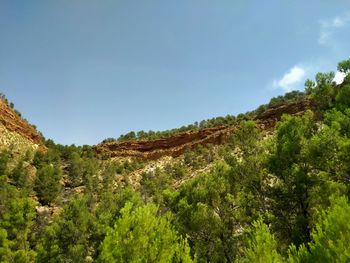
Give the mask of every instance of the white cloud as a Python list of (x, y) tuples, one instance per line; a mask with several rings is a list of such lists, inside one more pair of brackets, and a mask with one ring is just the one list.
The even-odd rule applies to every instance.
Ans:
[[(344, 40), (340, 37), (346, 33), (350, 26), (350, 11), (347, 11), (342, 14), (329, 19), (324, 19), (319, 21), (320, 28), (319, 26), (318, 44), (326, 47), (330, 51), (316, 59), (299, 61), (296, 65), (287, 71), (280, 79), (276, 79), (268, 84), (269, 89), (279, 89), (285, 92), (303, 88), (302, 82), (308, 78), (313, 79), (317, 72), (327, 72), (333, 69), (336, 63), (335, 59), (340, 57), (340, 55), (344, 56), (344, 52), (346, 54), (344, 47), (346, 47)], [(336, 72), (334, 80), (337, 84), (342, 83), (345, 75), (340, 72)]]
[(299, 83), (303, 80), (306, 74), (306, 69), (300, 66), (294, 66), (278, 80), (274, 80), (273, 83), (273, 87), (276, 88), (280, 88), (284, 90), (285, 91), (290, 91), (296, 88)]
[(319, 35), (318, 42), (321, 45), (329, 46), (335, 48), (336, 48), (337, 44), (336, 41), (333, 36), (334, 32), (335, 31), (346, 26), (350, 23), (350, 12), (348, 12), (344, 14), (328, 20), (324, 20), (320, 21), (320, 31)]
[(341, 84), (343, 81), (346, 75), (347, 74), (345, 74), (341, 72), (337, 71), (335, 75), (334, 80), (337, 84)]
[(332, 26), (338, 28), (344, 26), (347, 21), (346, 22), (347, 18), (346, 16), (345, 19), (346, 19), (344, 22), (344, 18), (339, 17), (335, 17), (337, 18), (334, 18), (332, 22)]

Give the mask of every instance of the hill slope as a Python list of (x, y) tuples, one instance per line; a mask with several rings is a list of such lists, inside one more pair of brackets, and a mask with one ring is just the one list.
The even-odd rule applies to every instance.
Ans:
[(26, 149), (30, 149), (34, 150), (39, 149), (43, 150), (47, 148), (43, 145), (42, 136), (37, 132), (35, 128), (22, 118), (13, 110), (5, 99), (0, 99), (0, 147), (3, 149), (11, 148), (17, 152), (25, 151)]
[[(195, 131), (182, 132), (165, 138), (147, 141), (145, 140), (136, 140), (124, 142), (108, 142), (102, 143), (96, 146), (95, 149), (97, 153), (102, 154), (106, 157), (135, 157), (143, 159), (156, 159), (165, 156), (171, 156), (176, 157), (182, 154), (187, 150), (193, 149), (199, 145), (205, 145), (209, 143), (214, 144), (222, 144), (237, 130), (239, 125), (234, 126), (221, 126), (213, 128), (206, 128)], [(312, 100), (306, 98), (300, 101), (276, 105), (268, 108), (258, 115), (254, 117), (258, 127), (264, 130), (272, 129), (283, 114), (287, 114), (296, 116), (301, 115), (307, 110), (315, 110), (315, 105)]]
[[(179, 129), (143, 136), (146, 140), (138, 140), (103, 143), (95, 147), (58, 145), (50, 140), (46, 141), (47, 151), (36, 151), (33, 158), (26, 156), (11, 166), (13, 147), (7, 146), (7, 151), (0, 153), (0, 262), (118, 262), (173, 262), (348, 262), (350, 247), (350, 157), (350, 74), (341, 85), (334, 84), (334, 73), (318, 73), (315, 82), (309, 81), (305, 93), (297, 92), (273, 99), (270, 103), (229, 123), (216, 122), (197, 126), (195, 130), (178, 133)], [(2, 113), (4, 135), (20, 138), (29, 145), (39, 145), (27, 124), (12, 114), (11, 109), (3, 108)], [(350, 59), (339, 64), (339, 69), (346, 73), (350, 73)], [(125, 138), (142, 138), (138, 135)], [(168, 136), (160, 139), (159, 134)]]

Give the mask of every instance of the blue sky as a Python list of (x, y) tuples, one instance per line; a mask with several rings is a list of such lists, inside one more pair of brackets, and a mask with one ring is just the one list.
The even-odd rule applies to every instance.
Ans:
[(272, 97), (294, 89), (302, 89), (305, 79), (312, 78), (316, 72), (335, 70), (337, 62), (350, 57), (350, 2), (346, 0), (279, 0), (255, 1), (239, 0), (233, 1), (183, 0), (114, 1), (68, 0), (55, 1), (37, 0), (0, 0), (0, 90), (15, 104), (17, 109), (47, 137), (64, 144), (95, 144), (107, 137), (115, 137), (132, 130), (161, 130), (173, 128), (204, 119), (249, 111), (266, 102)]

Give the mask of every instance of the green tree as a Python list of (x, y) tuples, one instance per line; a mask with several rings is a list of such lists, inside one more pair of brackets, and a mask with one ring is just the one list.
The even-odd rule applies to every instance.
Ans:
[(188, 242), (180, 237), (171, 225), (169, 221), (169, 217), (166, 215), (159, 217), (157, 215), (157, 207), (151, 204), (133, 209), (132, 203), (127, 203), (121, 212), (121, 216), (117, 221), (113, 229), (110, 230), (102, 244), (102, 251), (99, 258), (100, 262), (192, 262), (189, 252)]
[(316, 76), (316, 84), (317, 84), (313, 91), (315, 101), (320, 109), (323, 110), (329, 109), (333, 105), (333, 101), (335, 96), (334, 85), (333, 80), (335, 76), (334, 72), (330, 72), (328, 73), (317, 73)]
[(338, 71), (342, 72), (346, 74), (348, 74), (350, 71), (350, 59), (346, 60), (344, 60), (338, 63), (338, 68), (337, 66)]
[(36, 248), (37, 250), (37, 262), (41, 262), (45, 263), (50, 262), (86, 262), (93, 259), (91, 256), (94, 252), (90, 244), (91, 244), (90, 239), (94, 230), (94, 217), (89, 211), (86, 198), (79, 197), (71, 200), (64, 208), (60, 215), (56, 216), (51, 224), (44, 229), (43, 235)]
[(11, 172), (9, 176), (9, 177), (15, 181), (16, 185), (22, 189), (23, 194), (26, 193), (30, 193), (32, 190), (33, 183), (31, 179), (30, 178), (28, 170), (26, 168), (23, 160), (21, 160)]
[(325, 113), (324, 123), (326, 124), (333, 129), (339, 131), (341, 136), (346, 136), (350, 139), (350, 109), (347, 109), (343, 112), (333, 108)]
[(265, 263), (266, 262), (272, 263), (283, 262), (281, 255), (277, 251), (277, 242), (266, 224), (264, 224), (261, 217), (252, 223), (252, 227), (248, 230), (249, 238), (247, 242), (247, 246), (243, 252), (244, 256), (238, 259), (237, 262)]
[(309, 79), (308, 78), (305, 82), (304, 86), (305, 86), (306, 95), (307, 94), (312, 94), (316, 86), (316, 83), (313, 81)]
[(8, 171), (8, 163), (10, 158), (10, 154), (8, 152), (4, 151), (0, 152), (0, 175), (6, 175)]
[(240, 128), (237, 132), (233, 137), (233, 141), (234, 145), (240, 149), (244, 157), (251, 155), (258, 149), (257, 145), (259, 141), (261, 138), (261, 134), (257, 128), (256, 125), (257, 124), (253, 121), (242, 121), (240, 124)]
[(275, 219), (272, 226), (279, 234), (279, 239), (285, 240), (287, 245), (291, 241), (298, 245), (309, 240), (309, 234), (310, 230), (309, 221), (309, 191), (313, 186), (316, 183), (310, 175), (310, 167), (308, 158), (304, 156), (303, 152), (307, 142), (311, 138), (315, 131), (315, 127), (313, 119), (313, 114), (308, 112), (302, 117), (283, 116), (282, 120), (278, 125), (275, 146), (268, 161), (270, 172), (279, 180), (271, 188), (270, 193), (270, 197), (274, 200), (272, 209)]
[(100, 246), (104, 239), (108, 230), (112, 228), (117, 219), (121, 216), (121, 210), (127, 202), (133, 203), (134, 207), (138, 207), (143, 205), (142, 199), (139, 193), (134, 191), (131, 187), (127, 187), (123, 188), (117, 188), (114, 192), (110, 190), (102, 193), (99, 201), (94, 213), (96, 218), (95, 222), (96, 224), (96, 228), (92, 235), (93, 246), (99, 248), (96, 254), (100, 254)]
[(239, 194), (233, 193), (233, 188), (230, 184), (230, 167), (223, 162), (218, 162), (210, 172), (197, 176), (194, 180), (190, 181), (182, 186), (179, 192), (174, 194), (173, 200), (171, 206), (176, 216), (176, 224), (182, 234), (188, 234), (189, 241), (194, 252), (198, 257), (198, 262), (233, 262), (236, 252), (234, 232), (240, 230), (240, 220), (244, 221), (241, 215), (246, 213), (243, 212), (246, 208), (242, 199), (242, 209), (240, 209), (241, 202), (238, 204), (240, 198)]
[(34, 205), (30, 198), (26, 197), (23, 197), (16, 187), (8, 183), (8, 179), (6, 175), (2, 175), (0, 178), (0, 262), (33, 262), (35, 254), (30, 248), (30, 245), (28, 239), (31, 227), (33, 225), (35, 216)]
[(61, 191), (61, 187), (60, 182), (62, 175), (61, 169), (57, 166), (55, 166), (51, 164), (46, 164), (41, 167), (37, 172), (35, 182), (34, 189), (38, 195), (40, 199), (40, 201), (44, 204), (48, 204), (55, 200), (55, 199)]
[(344, 111), (345, 110), (350, 107), (350, 84), (349, 84), (341, 87), (336, 97), (336, 105), (339, 109)]
[(83, 160), (77, 152), (74, 152), (69, 155), (68, 164), (69, 162), (67, 169), (70, 181), (70, 183), (72, 187), (76, 187), (82, 184), (82, 177), (84, 170), (84, 164)]
[(345, 197), (336, 197), (332, 199), (332, 205), (326, 210), (322, 212), (320, 219), (311, 233), (312, 241), (308, 243), (308, 250), (304, 244), (297, 250), (295, 246), (291, 246), (289, 253), (290, 261), (295, 262), (349, 262), (350, 258), (350, 205)]

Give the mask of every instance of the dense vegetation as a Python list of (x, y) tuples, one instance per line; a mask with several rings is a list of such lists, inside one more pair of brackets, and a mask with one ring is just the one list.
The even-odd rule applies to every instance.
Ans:
[[(0, 262), (216, 262), (348, 262), (350, 258), (350, 142), (350, 60), (340, 62), (338, 70), (348, 74), (341, 86), (333, 83), (334, 73), (318, 73), (315, 81), (306, 81), (306, 93), (293, 93), (291, 100), (297, 100), (305, 96), (313, 98), (320, 111), (316, 113), (309, 111), (303, 116), (283, 116), (272, 136), (257, 129), (253, 120), (239, 120), (240, 128), (226, 145), (201, 147), (163, 165), (144, 170), (148, 163), (135, 160), (101, 161), (89, 146), (80, 147), (57, 145), (47, 140), (48, 153), (28, 153), (15, 162), (11, 152), (1, 152), (0, 160)], [(131, 175), (142, 170), (139, 185), (131, 180)], [(290, 98), (281, 97), (273, 100), (270, 105), (284, 102)]]

